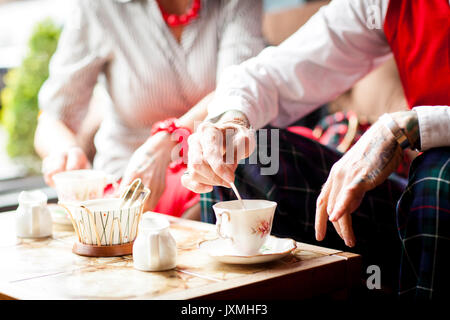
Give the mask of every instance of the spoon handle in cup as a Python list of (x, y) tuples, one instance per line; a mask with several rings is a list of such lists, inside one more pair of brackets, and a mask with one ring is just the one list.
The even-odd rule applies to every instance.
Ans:
[(244, 202), (241, 197), (238, 190), (237, 189), (234, 183), (231, 183), (231, 186), (236, 196), (240, 202), (243, 209), (246, 209)]

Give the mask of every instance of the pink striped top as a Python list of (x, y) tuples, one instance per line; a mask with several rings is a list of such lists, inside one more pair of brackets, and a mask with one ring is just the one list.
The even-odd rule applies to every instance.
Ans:
[(261, 31), (262, 3), (257, 0), (203, 0), (200, 16), (184, 29), (180, 43), (176, 41), (162, 18), (161, 13), (155, 0), (128, 1), (98, 0), (77, 0), (72, 15), (65, 25), (57, 49), (50, 63), (50, 74), (40, 91), (39, 102), (41, 109), (63, 121), (69, 128), (76, 132), (85, 116), (95, 86), (102, 77), (111, 102), (104, 113), (104, 119), (95, 138), (97, 152), (94, 162), (94, 168), (101, 169), (113, 174), (121, 175), (133, 151), (148, 138), (150, 128), (154, 122), (170, 117), (180, 117), (214, 88), (226, 66), (235, 65), (259, 53), (264, 44)]

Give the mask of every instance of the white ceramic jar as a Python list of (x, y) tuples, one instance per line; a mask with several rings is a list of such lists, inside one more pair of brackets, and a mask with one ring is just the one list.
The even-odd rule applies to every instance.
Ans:
[(146, 271), (160, 271), (172, 269), (176, 266), (177, 251), (175, 239), (174, 239), (169, 230), (169, 221), (161, 215), (154, 213), (144, 213), (139, 224), (139, 230), (133, 246), (133, 253), (134, 267), (139, 270)]
[(51, 214), (47, 206), (47, 197), (42, 191), (24, 191), (20, 193), (18, 200), (19, 205), (16, 211), (16, 233), (17, 237), (26, 238), (40, 238), (52, 236), (52, 221)]

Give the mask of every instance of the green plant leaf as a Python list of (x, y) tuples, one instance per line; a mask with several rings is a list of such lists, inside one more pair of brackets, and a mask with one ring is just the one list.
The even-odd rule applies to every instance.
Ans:
[(50, 19), (46, 19), (36, 24), (28, 42), (28, 52), (19, 67), (8, 71), (4, 78), (5, 87), (0, 93), (0, 97), (2, 104), (2, 108), (0, 118), (8, 134), (7, 149), (8, 155), (12, 158), (28, 159), (36, 157), (33, 143), (35, 130), (37, 125), (38, 109), (38, 94), (42, 85), (48, 77), (48, 66), (51, 58), (56, 49), (58, 41), (62, 28), (56, 24)]

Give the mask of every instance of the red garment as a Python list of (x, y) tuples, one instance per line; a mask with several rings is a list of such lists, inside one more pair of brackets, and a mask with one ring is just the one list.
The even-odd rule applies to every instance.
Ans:
[(200, 198), (200, 194), (195, 193), (184, 187), (181, 183), (181, 177), (186, 169), (186, 168), (179, 167), (177, 171), (172, 170), (169, 168), (166, 173), (166, 187), (157, 205), (153, 211), (155, 212), (167, 214), (173, 216), (180, 217), (184, 212), (195, 204), (199, 202)]
[(299, 126), (291, 126), (293, 127), (288, 127), (287, 130), (298, 135), (300, 135), (315, 141), (319, 141), (318, 140), (313, 134), (313, 132), (310, 128)]
[(389, 5), (385, 21), (384, 30), (397, 64), (407, 101), (410, 107), (426, 105), (450, 105), (450, 7), (449, 0), (391, 0)]

